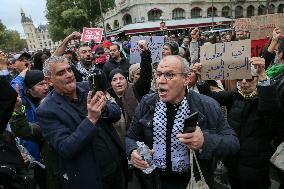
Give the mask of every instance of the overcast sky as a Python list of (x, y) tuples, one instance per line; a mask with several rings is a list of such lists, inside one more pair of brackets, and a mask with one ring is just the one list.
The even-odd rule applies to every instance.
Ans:
[(0, 19), (8, 29), (18, 30), (17, 31), (22, 35), (20, 36), (24, 36), (24, 32), (21, 23), (21, 17), (20, 12), (22, 7), (27, 17), (31, 16), (33, 21), (36, 28), (39, 24), (45, 24), (47, 23), (47, 19), (45, 18), (46, 6), (46, 0), (0, 0)]

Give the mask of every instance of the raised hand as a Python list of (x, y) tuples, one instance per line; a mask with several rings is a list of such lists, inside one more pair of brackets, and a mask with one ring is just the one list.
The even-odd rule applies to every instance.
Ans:
[(274, 28), (272, 35), (272, 36), (274, 40), (278, 40), (281, 34), (281, 32), (280, 28), (276, 27), (277, 28)]
[(92, 93), (91, 90), (88, 94), (87, 99), (87, 104), (88, 116), (87, 116), (90, 121), (94, 124), (97, 122), (100, 117), (102, 112), (103, 112), (104, 107), (106, 104), (106, 98), (103, 92), (99, 91), (92, 97)]
[(147, 43), (145, 40), (140, 40), (139, 39), (138, 44), (141, 49), (141, 50), (146, 51), (144, 50), (148, 50)]
[(16, 103), (14, 107), (14, 111), (17, 112), (21, 112), (22, 104), (22, 100), (20, 96), (19, 95), (20, 88), (18, 84), (17, 83), (15, 89), (18, 95), (17, 98)]
[(201, 74), (201, 70), (202, 64), (200, 63), (196, 63), (192, 66), (192, 70), (196, 75), (200, 76)]
[(263, 58), (257, 57), (253, 57), (249, 59), (249, 63), (256, 67), (258, 76), (259, 76), (259, 80), (262, 81), (260, 80), (264, 80), (266, 79), (265, 66), (265, 59)]
[(81, 38), (81, 34), (78, 32), (76, 31), (74, 32), (68, 36), (68, 39), (71, 40), (76, 40)]

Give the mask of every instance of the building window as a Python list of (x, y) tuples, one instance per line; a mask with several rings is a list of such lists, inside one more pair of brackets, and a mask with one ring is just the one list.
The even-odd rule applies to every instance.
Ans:
[(249, 17), (249, 18), (253, 16), (254, 16), (255, 9), (254, 6), (251, 5), (247, 7), (247, 17)]
[(227, 7), (223, 7), (222, 10), (222, 17), (229, 17), (227, 18), (231, 17), (231, 12), (230, 7), (226, 6)]
[(113, 26), (114, 30), (115, 29), (119, 28), (119, 24), (118, 20), (115, 20)]
[(123, 24), (126, 25), (133, 23), (132, 22), (132, 18), (130, 14), (127, 14), (123, 16), (122, 21), (123, 19)]
[(31, 50), (33, 48), (31, 44), (30, 47)]
[(47, 47), (47, 43), (45, 42), (44, 41), (44, 46)]
[(266, 7), (264, 5), (260, 5), (258, 8), (258, 15), (262, 15), (266, 14)]
[(43, 40), (45, 40), (45, 35), (43, 33)]
[(47, 38), (49, 38), (49, 35), (47, 33)]
[(207, 17), (212, 17), (212, 8), (213, 10), (213, 16), (216, 17), (217, 17), (217, 8), (215, 7), (209, 7), (207, 10)]
[(198, 7), (194, 7), (196, 8), (191, 9), (191, 18), (198, 18), (202, 17), (202, 9)]
[(160, 20), (160, 18), (162, 15), (162, 11), (159, 9), (155, 9), (157, 8), (150, 10), (148, 13), (148, 21), (155, 21)]
[(107, 23), (106, 26), (106, 31), (111, 31), (111, 27), (109, 23)]
[(284, 4), (280, 4), (278, 7), (278, 8), (277, 12), (280, 13), (284, 13)]
[(184, 19), (185, 17), (185, 10), (181, 8), (177, 8), (173, 10), (172, 13), (172, 19)]
[(33, 46), (35, 48), (36, 48), (34, 44)]
[(51, 41), (49, 41), (49, 45), (51, 48)]
[(238, 5), (235, 9), (235, 18), (242, 18), (243, 16), (243, 7), (239, 6)]
[(270, 4), (268, 10), (268, 14), (274, 14), (275, 12), (275, 6), (272, 4)]

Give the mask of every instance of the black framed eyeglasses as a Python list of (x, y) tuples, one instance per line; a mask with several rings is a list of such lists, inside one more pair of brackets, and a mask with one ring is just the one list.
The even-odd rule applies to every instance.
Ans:
[(166, 80), (170, 80), (174, 78), (175, 77), (180, 74), (184, 75), (188, 75), (186, 73), (180, 72), (181, 73), (167, 72), (164, 73), (157, 71), (154, 73), (155, 79), (160, 79), (162, 75), (163, 75)]

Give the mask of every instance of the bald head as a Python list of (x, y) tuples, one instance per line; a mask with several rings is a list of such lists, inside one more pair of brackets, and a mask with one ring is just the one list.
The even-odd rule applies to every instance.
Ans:
[(181, 72), (186, 74), (188, 75), (190, 70), (189, 68), (189, 64), (186, 59), (183, 58), (177, 55), (170, 55), (165, 57), (160, 61), (160, 65), (159, 63), (158, 68), (161, 64), (164, 65), (171, 64), (181, 68)]

